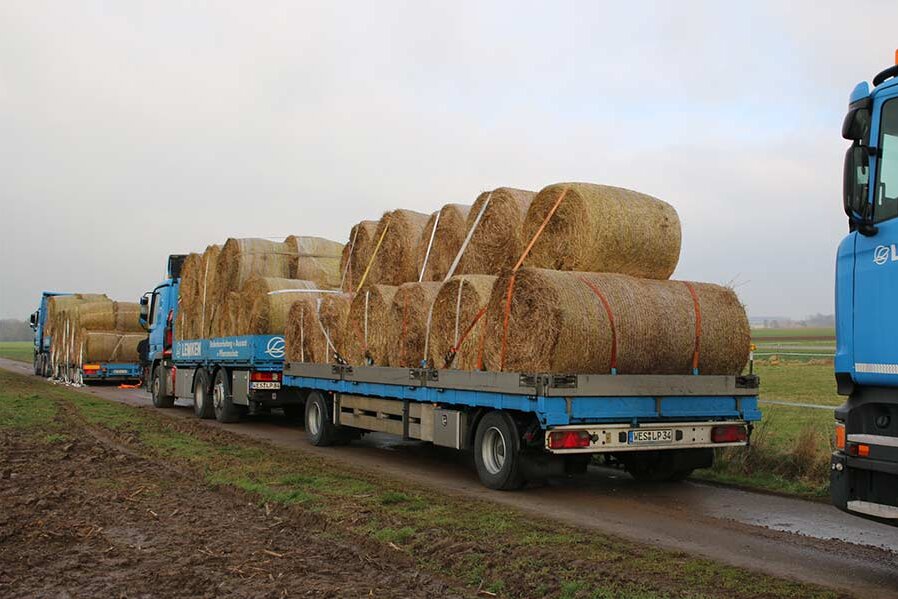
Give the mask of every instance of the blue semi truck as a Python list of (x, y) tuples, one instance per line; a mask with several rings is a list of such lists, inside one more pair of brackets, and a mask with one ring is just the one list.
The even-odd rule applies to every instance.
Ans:
[(712, 466), (715, 448), (748, 445), (753, 422), (759, 420), (757, 376), (677, 375), (628, 375), (585, 373), (565, 376), (544, 373), (488, 372), (425, 368), (399, 368), (342, 364), (284, 363), (285, 345), (283, 336), (261, 335), (176, 341), (179, 275), (184, 256), (170, 256), (167, 279), (142, 298), (143, 320), (149, 333), (145, 366), (154, 406), (170, 408), (177, 397), (193, 401), (195, 415), (232, 423), (245, 414), (281, 407), (288, 416), (304, 417), (306, 435), (312, 444), (322, 446), (345, 443), (373, 431), (461, 450), (472, 450), (480, 481), (492, 489), (515, 489), (526, 481), (584, 471), (593, 454), (603, 454), (641, 480), (664, 481), (683, 479), (695, 469)]
[(78, 366), (62, 365), (53, 360), (51, 338), (46, 332), (49, 300), (54, 297), (74, 295), (67, 292), (55, 292), (43, 291), (38, 309), (30, 317), (30, 325), (34, 333), (34, 349), (33, 366), (35, 375), (47, 378), (54, 377), (68, 382), (83, 383), (114, 382), (127, 382), (139, 380), (141, 376), (140, 364), (131, 362), (105, 362), (85, 363)]
[(38, 309), (30, 317), (30, 326), (34, 332), (33, 363), (34, 374), (47, 378), (52, 375), (51, 338), (45, 332), (48, 314), (48, 302), (51, 297), (71, 295), (71, 293), (43, 291)]
[(898, 324), (898, 310), (891, 304), (898, 296), (898, 115), (898, 55), (896, 51), (896, 64), (873, 77), (873, 89), (864, 81), (852, 90), (842, 131), (843, 137), (853, 142), (845, 155), (843, 201), (849, 223), (849, 232), (838, 248), (836, 270), (836, 352), (834, 366), (838, 392), (847, 396), (846, 402), (836, 410), (836, 445), (831, 464), (831, 493), (834, 504), (841, 509), (860, 516), (898, 525)]
[(215, 418), (222, 422), (238, 422), (243, 415), (267, 412), (278, 407), (290, 418), (299, 418), (302, 414), (302, 398), (296, 390), (282, 388), (285, 342), (283, 335), (251, 335), (204, 339), (179, 339), (176, 329), (179, 306), (180, 271), (186, 255), (173, 255), (169, 257), (165, 280), (141, 298), (141, 323), (148, 331), (147, 342), (141, 352), (141, 361), (147, 390), (151, 393), (153, 404), (159, 408), (172, 407), (177, 399), (192, 401), (196, 416), (203, 418)]

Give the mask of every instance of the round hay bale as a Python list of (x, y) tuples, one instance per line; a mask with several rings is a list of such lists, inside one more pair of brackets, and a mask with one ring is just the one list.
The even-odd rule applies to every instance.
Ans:
[(321, 335), (315, 335), (317, 327), (308, 326), (310, 315), (314, 315), (316, 311), (317, 299), (310, 294), (304, 294), (303, 296), (294, 298), (288, 312), (285, 329), (286, 360), (292, 362), (317, 362), (313, 358), (321, 355), (321, 349), (314, 343)]
[(426, 360), (425, 349), (427, 337), (427, 327), (430, 310), (442, 284), (437, 282), (405, 283), (397, 289), (392, 302), (388, 321), (389, 331), (389, 339), (387, 347), (389, 364), (395, 367), (420, 367), (422, 360)]
[[(416, 256), (416, 267), (420, 280), (443, 282), (463, 242), (467, 232), (467, 218), (472, 206), (457, 204), (447, 204), (438, 212), (431, 215), (423, 231), (417, 247)], [(435, 223), (437, 232), (433, 232)], [(423, 278), (420, 278), (423, 268)], [(430, 251), (428, 256), (428, 246)]]
[[(696, 334), (696, 316), (693, 299), (687, 284), (681, 281), (641, 279), (619, 274), (570, 272), (523, 268), (516, 275), (509, 311), (504, 371), (564, 373), (609, 373), (611, 369), (612, 329), (604, 305), (590, 285), (605, 297), (613, 316), (617, 341), (617, 371), (622, 374), (691, 374)], [(750, 341), (750, 332), (745, 311), (732, 289), (707, 283), (691, 283), (699, 301), (701, 320), (701, 339), (698, 369), (702, 374), (739, 375), (747, 361)], [(502, 346), (505, 312), (510, 276), (509, 272), (496, 282), (489, 302), (483, 360), (489, 370), (502, 370)]]
[(288, 359), (292, 361), (318, 363), (334, 363), (334, 349), (343, 356), (343, 338), (351, 300), (351, 294), (342, 294), (326, 293), (316, 297), (294, 302), (288, 315), (286, 337)]
[[(444, 283), (434, 301), (429, 340), (429, 358), (437, 368), (450, 368), (466, 370), (476, 370), (481, 341), (486, 323), (486, 316), (473, 323), (479, 312), (487, 306), (497, 277), (489, 275), (456, 275)], [(460, 340), (461, 344), (451, 364), (447, 366), (446, 359), (449, 352)], [(473, 324), (466, 338), (460, 339)]]
[[(417, 281), (418, 277), (416, 270), (416, 251), (418, 242), (430, 216), (428, 215), (408, 210), (399, 209), (385, 214), (379, 222), (373, 240), (372, 252), (377, 251), (366, 284), (400, 285), (407, 282)], [(386, 228), (386, 233), (378, 251), (377, 244)]]
[(201, 254), (189, 253), (182, 266), (179, 287), (179, 309), (174, 333), (175, 339), (195, 339), (199, 337), (197, 329), (197, 311), (199, 306), (202, 280), (203, 276), (203, 258)]
[(83, 330), (79, 336), (79, 365), (94, 362), (132, 363), (139, 361), (137, 346), (147, 336), (135, 333), (125, 333), (114, 331), (101, 331)]
[(56, 330), (61, 330), (64, 326), (67, 311), (81, 305), (95, 303), (111, 303), (111, 300), (104, 294), (91, 294), (75, 293), (77, 294), (54, 296), (49, 298), (47, 304), (47, 316), (45, 330), (45, 335), (53, 336)]
[(285, 243), (294, 255), (291, 259), (290, 268), (290, 278), (298, 280), (306, 280), (314, 282), (320, 289), (338, 289), (340, 285), (341, 272), (340, 267), (341, 258), (344, 248), (343, 244), (319, 237), (297, 236), (291, 235), (286, 238)]
[(316, 290), (317, 286), (313, 282), (281, 278), (253, 277), (240, 289), (237, 328), (237, 335), (285, 334), (288, 313), (293, 302), (307, 295), (310, 290)]
[(561, 270), (621, 273), (643, 278), (668, 279), (677, 266), (680, 252), (681, 228), (677, 212), (672, 206), (654, 197), (621, 188), (585, 183), (558, 183), (542, 189), (531, 205), (524, 223), (524, 240), (529, 243), (562, 193), (564, 197), (534, 245), (525, 262), (527, 266)]
[(290, 279), (290, 269), (294, 254), (286, 243), (257, 238), (239, 239), (230, 238), (226, 242), (218, 256), (216, 267), (215, 287), (212, 294), (215, 301), (223, 301), (229, 292), (240, 291), (250, 278), (255, 277)]
[(200, 338), (207, 338), (211, 336), (211, 331), (217, 306), (213, 293), (217, 285), (217, 270), (218, 258), (221, 252), (221, 246), (213, 244), (207, 247), (202, 256), (202, 281), (198, 283), (197, 305), (194, 311), (194, 316), (197, 320), (193, 327), (193, 332)]
[(504, 270), (513, 267), (523, 252), (526, 243), (522, 236), (524, 220), (531, 203), (537, 194), (530, 191), (501, 187), (493, 191), (480, 194), (468, 214), (466, 225), (466, 236), (471, 229), (485, 202), (489, 197), (489, 203), (466, 248), (459, 264), (456, 274), (482, 274), (497, 275)]
[(362, 277), (367, 266), (375, 243), (374, 236), (379, 222), (367, 220), (359, 223), (352, 227), (349, 238), (349, 242), (344, 247), (340, 263), (341, 279), (341, 289), (353, 293), (358, 282)]
[(223, 337), (239, 335), (239, 318), (241, 307), (241, 298), (240, 293), (236, 291), (228, 292), (227, 297), (216, 308), (214, 318), (210, 326), (210, 337)]
[(398, 287), (383, 285), (371, 285), (355, 294), (351, 303), (344, 334), (346, 352), (343, 357), (352, 365), (363, 365), (367, 363), (382, 366), (389, 366), (388, 347), (390, 329), (389, 324), (390, 308)]

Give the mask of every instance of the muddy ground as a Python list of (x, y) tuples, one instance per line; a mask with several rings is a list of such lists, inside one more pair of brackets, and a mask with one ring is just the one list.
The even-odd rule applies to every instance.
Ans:
[(360, 539), (346, 540), (344, 535), (330, 535), (322, 519), (273, 504), (260, 504), (238, 490), (212, 489), (191, 476), (130, 452), (111, 441), (95, 437), (85, 428), (73, 430), (70, 424), (66, 436), (72, 441), (47, 443), (30, 435), (14, 431), (0, 432), (0, 595), (7, 597), (105, 597), (128, 598), (155, 597), (466, 597), (454, 582), (419, 572), (408, 558)]

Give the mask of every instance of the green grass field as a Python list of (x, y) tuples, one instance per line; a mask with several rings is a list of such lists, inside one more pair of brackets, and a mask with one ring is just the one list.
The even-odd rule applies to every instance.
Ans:
[(34, 345), (32, 341), (26, 341), (24, 342), (0, 342), (0, 357), (26, 362), (33, 362), (33, 349)]
[(834, 327), (809, 327), (805, 328), (785, 329), (752, 329), (752, 336), (755, 338), (760, 338), (764, 339), (769, 338), (785, 339), (797, 337), (827, 337), (834, 338), (835, 332)]

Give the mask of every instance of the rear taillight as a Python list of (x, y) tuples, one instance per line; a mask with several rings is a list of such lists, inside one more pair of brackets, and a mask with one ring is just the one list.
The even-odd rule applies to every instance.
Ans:
[(254, 382), (276, 382), (280, 380), (280, 373), (276, 372), (261, 372), (253, 371), (250, 376), (250, 380)]
[(587, 431), (567, 430), (549, 432), (548, 441), (548, 445), (550, 449), (567, 449), (584, 448), (589, 447), (591, 440), (591, 436)]
[(869, 457), (870, 449), (869, 445), (852, 443), (848, 443), (847, 446), (846, 451), (850, 456), (857, 457)]
[(837, 449), (844, 450), (846, 445), (846, 438), (845, 425), (841, 423), (837, 423), (835, 429), (835, 445)]
[(747, 431), (744, 425), (722, 425), (713, 427), (711, 431), (711, 439), (713, 443), (730, 443), (743, 442), (747, 441)]

